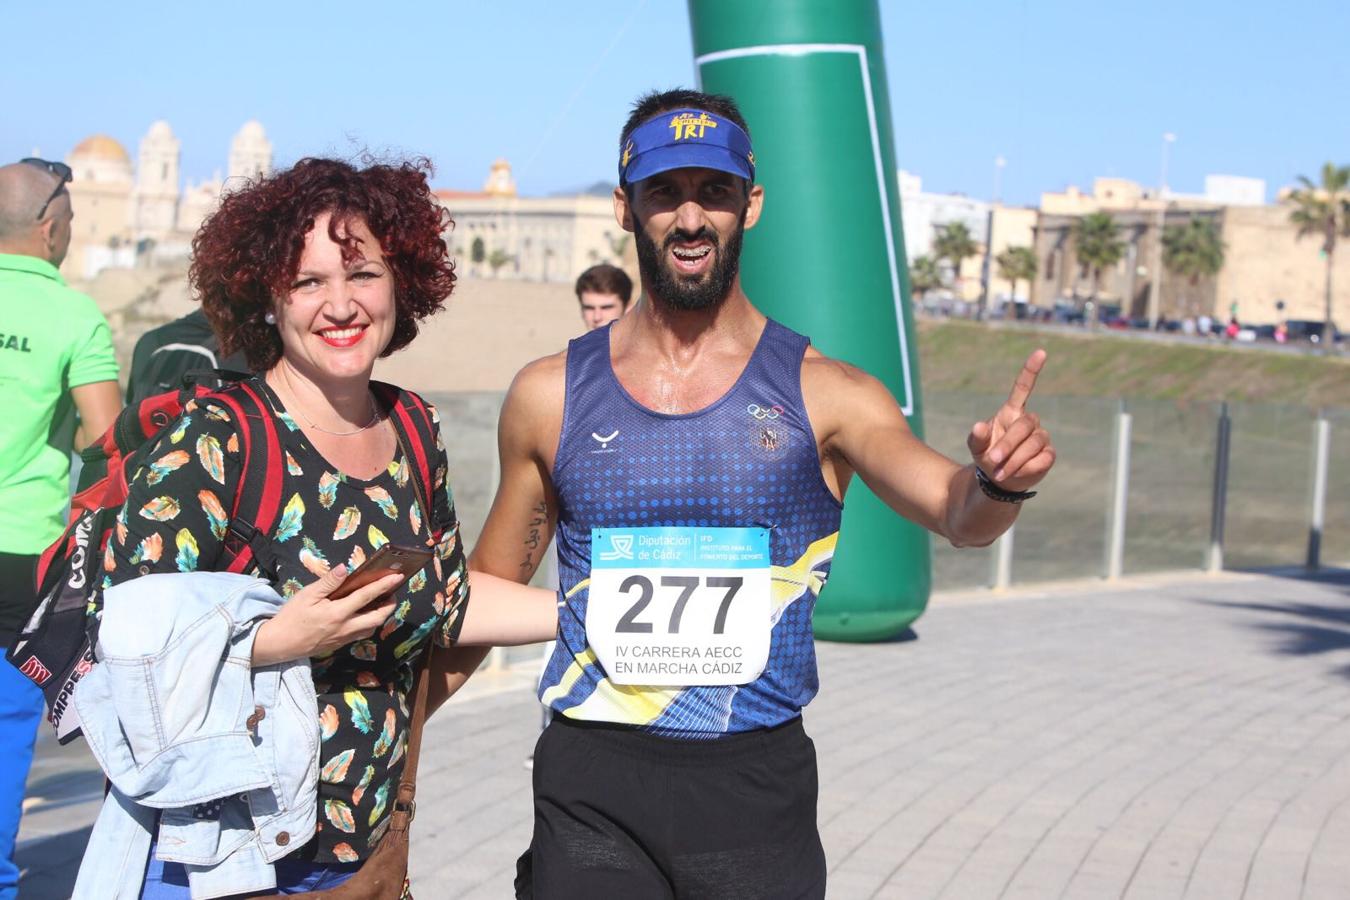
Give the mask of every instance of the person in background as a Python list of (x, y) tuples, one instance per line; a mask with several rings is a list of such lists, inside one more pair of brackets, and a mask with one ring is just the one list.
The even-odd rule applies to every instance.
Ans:
[(628, 275), (620, 268), (607, 264), (598, 264), (587, 269), (578, 278), (575, 288), (583, 321), (588, 331), (592, 331), (620, 318), (626, 313), (631, 299), (632, 283)]
[(126, 399), (128, 406), (146, 397), (182, 388), (184, 376), (195, 371), (222, 369), (244, 373), (248, 371), (247, 359), (239, 352), (226, 356), (221, 356), (219, 343), (203, 310), (198, 308), (186, 315), (145, 332), (135, 344), (127, 386)]
[[(68, 502), (70, 452), (91, 443), (112, 423), (121, 407), (116, 365), (108, 324), (92, 299), (67, 287), (58, 270), (69, 246), (73, 214), (66, 184), (73, 175), (66, 165), (33, 158), (0, 168), (0, 384), (6, 399), (5, 415), (0, 420), (0, 900), (17, 896), (18, 871), (12, 859), (26, 781), (43, 706), (42, 690), (2, 658), (35, 601), (36, 559), (64, 530), (63, 513)], [(75, 433), (75, 413), (79, 416), (78, 437)]]

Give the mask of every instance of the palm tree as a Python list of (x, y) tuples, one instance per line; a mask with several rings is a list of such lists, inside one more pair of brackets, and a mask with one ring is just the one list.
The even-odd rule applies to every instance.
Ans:
[(911, 290), (918, 293), (920, 300), (924, 298), (928, 292), (941, 285), (940, 275), (937, 263), (932, 257), (924, 255), (915, 258), (909, 267), (909, 275)]
[(1093, 321), (1097, 318), (1097, 301), (1102, 273), (1119, 262), (1126, 250), (1126, 243), (1119, 235), (1115, 221), (1109, 213), (1099, 211), (1087, 215), (1078, 220), (1074, 229), (1077, 259), (1082, 267), (1091, 274), (1092, 282), (1091, 300), (1094, 306)]
[(1017, 282), (1025, 280), (1029, 283), (1034, 279), (1038, 269), (1038, 262), (1033, 248), (1026, 246), (1010, 246), (996, 256), (1000, 276), (1011, 283), (1013, 298), (1017, 296)]
[(515, 260), (515, 256), (499, 248), (491, 251), (487, 257), (487, 263), (492, 270), (494, 277), (498, 277), (500, 269), (506, 264)]
[(979, 246), (974, 240), (967, 226), (961, 222), (952, 222), (939, 227), (932, 245), (933, 256), (938, 260), (946, 260), (952, 265), (954, 284), (959, 299), (961, 280), (961, 266), (964, 259), (976, 256), (981, 252)]
[(1290, 196), (1296, 207), (1290, 213), (1290, 221), (1297, 227), (1299, 238), (1312, 234), (1323, 236), (1322, 252), (1326, 263), (1325, 286), (1325, 318), (1323, 348), (1329, 353), (1334, 340), (1333, 307), (1333, 267), (1336, 244), (1338, 236), (1350, 236), (1350, 166), (1338, 167), (1327, 161), (1321, 169), (1321, 185), (1316, 185), (1306, 176), (1298, 176), (1303, 187)]
[[(1212, 218), (1191, 218), (1185, 225), (1172, 225), (1165, 228), (1162, 235), (1163, 263), (1169, 272), (1186, 278), (1192, 289), (1204, 278), (1210, 278), (1217, 274), (1223, 267), (1226, 247), (1217, 224)], [(1192, 296), (1188, 296), (1183, 303), (1186, 314), (1191, 315), (1199, 312)]]

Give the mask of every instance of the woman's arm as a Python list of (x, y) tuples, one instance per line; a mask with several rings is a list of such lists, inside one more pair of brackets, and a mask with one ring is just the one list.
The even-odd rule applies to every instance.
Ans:
[(428, 699), (428, 716), (446, 702), (480, 666), (492, 646), (530, 644), (554, 639), (557, 628), (557, 609), (556, 594), (548, 590), (528, 587), (482, 572), (470, 570), (469, 577), (474, 602), (466, 604), (464, 617), (455, 647), (439, 649), (432, 662)]
[(519, 645), (553, 640), (557, 633), (558, 610), (557, 596), (554, 591), (527, 586), (477, 570), (469, 570), (473, 601), (467, 604), (457, 643), (467, 646)]

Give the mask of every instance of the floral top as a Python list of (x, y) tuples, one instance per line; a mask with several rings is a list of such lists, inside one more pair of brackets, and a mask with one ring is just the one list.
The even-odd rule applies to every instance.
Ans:
[[(446, 454), (437, 437), (432, 516), (447, 525), (434, 560), (397, 590), (395, 611), (372, 639), (359, 641), (312, 661), (321, 738), (318, 833), (300, 856), (322, 862), (348, 862), (366, 858), (386, 830), (403, 765), (410, 716), (409, 699), (414, 663), (430, 640), (449, 647), (457, 637), (468, 595), (466, 565), (446, 476)], [(148, 456), (149, 464), (130, 477), (128, 501), (120, 512), (104, 561), (106, 587), (149, 573), (223, 569), (222, 546), (242, 466), (238, 435), (224, 407), (194, 401)], [(398, 448), (387, 469), (368, 481), (345, 475), (329, 464), (305, 438), (273, 392), (259, 378), (253, 382), (269, 400), (280, 424), (278, 432), (285, 455), (284, 507), (272, 534), (279, 589), (287, 598), (340, 562), (355, 570), (371, 552), (387, 542), (415, 546), (429, 545), (432, 533), (419, 508), (413, 467)]]

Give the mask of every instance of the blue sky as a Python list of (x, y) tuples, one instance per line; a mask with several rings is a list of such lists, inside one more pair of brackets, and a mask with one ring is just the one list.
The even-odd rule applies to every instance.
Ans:
[[(111, 133), (133, 152), (152, 120), (167, 118), (183, 143), (183, 173), (197, 179), (225, 167), (229, 138), (247, 118), (260, 119), (274, 143), (279, 164), (313, 153), (349, 155), (360, 149), (432, 157), (438, 186), (477, 189), (495, 157), (510, 158), (523, 193), (542, 195), (612, 178), (612, 149), (632, 98), (645, 89), (694, 83), (686, 4), (672, 0), (580, 0), (567, 4), (528, 0), (300, 4), (291, 2), (167, 3), (74, 1), (50, 11), (44, 4), (7, 4), (0, 158), (15, 159), (36, 149), (58, 158), (91, 132)], [(1002, 194), (1009, 202), (1036, 203), (1040, 193), (1108, 174), (1157, 182), (1162, 132), (1176, 132), (1168, 180), (1174, 190), (1199, 192), (1207, 172), (1265, 177), (1270, 193), (1300, 173), (1313, 175), (1327, 158), (1350, 164), (1350, 83), (1343, 39), (1350, 33), (1350, 4), (1335, 0), (1139, 2), (1131, 5), (1041, 0), (911, 2), (880, 0), (898, 164), (922, 176), (926, 189), (990, 196), (996, 155), (1007, 158)]]

